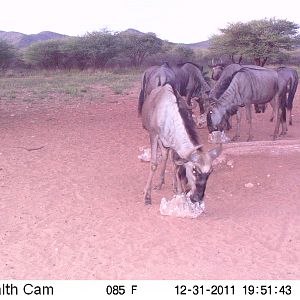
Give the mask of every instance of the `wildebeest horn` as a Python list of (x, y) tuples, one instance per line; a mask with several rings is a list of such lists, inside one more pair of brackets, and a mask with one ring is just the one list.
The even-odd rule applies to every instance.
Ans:
[(192, 160), (193, 160), (193, 153), (194, 153), (199, 149), (203, 147), (203, 145), (196, 145), (198, 146), (193, 146), (195, 147), (191, 149), (186, 153), (186, 157), (187, 157)]
[(193, 104), (189, 105), (187, 103), (188, 109), (194, 110), (192, 109), (195, 109), (197, 107), (197, 103), (195, 102), (199, 99), (197, 97), (193, 97), (191, 100), (191, 103)]
[(221, 153), (222, 151), (222, 142), (221, 144), (220, 142), (219, 147), (209, 150), (208, 153), (212, 160), (216, 159)]

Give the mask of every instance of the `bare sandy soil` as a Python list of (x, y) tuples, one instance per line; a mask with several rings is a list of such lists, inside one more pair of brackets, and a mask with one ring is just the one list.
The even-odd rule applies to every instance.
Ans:
[[(172, 196), (171, 169), (168, 165), (167, 181), (162, 190), (153, 192), (153, 205), (144, 206), (142, 194), (148, 173), (148, 164), (138, 161), (139, 147), (149, 145), (147, 134), (137, 116), (138, 86), (125, 96), (107, 94), (107, 103), (100, 101), (86, 102), (25, 104), (11, 103), (1, 105), (0, 132), (1, 139), (0, 152), (0, 279), (300, 279), (300, 153), (293, 151), (258, 151), (248, 155), (226, 154), (228, 163), (217, 164), (209, 180), (206, 193), (206, 213), (195, 219), (178, 218), (160, 215), (159, 206), (162, 196)], [(270, 109), (264, 114), (254, 115), (254, 134), (257, 141), (270, 140), (274, 124), (269, 122)], [(294, 125), (290, 127), (285, 140), (300, 140), (300, 96), (298, 90), (294, 111)], [(207, 128), (198, 130), (207, 149), (214, 146), (207, 143)], [(246, 125), (244, 120), (242, 142), (246, 139)]]

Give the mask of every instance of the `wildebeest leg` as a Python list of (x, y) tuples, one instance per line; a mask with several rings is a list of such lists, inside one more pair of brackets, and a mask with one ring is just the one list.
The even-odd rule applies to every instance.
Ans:
[(268, 103), (271, 105), (272, 109), (272, 114), (270, 120), (270, 122), (273, 122), (275, 115), (275, 101), (273, 99)]
[(275, 122), (275, 127), (273, 136), (273, 140), (276, 140), (277, 136), (278, 138), (280, 124), (282, 115), (282, 109), (280, 103), (280, 97), (277, 96), (275, 100), (274, 111)]
[(236, 133), (234, 137), (232, 139), (233, 141), (237, 141), (240, 137), (241, 121), (241, 115), (240, 110), (239, 108), (236, 114), (236, 119), (237, 123), (236, 128)]
[(173, 175), (174, 173), (173, 182), (173, 189), (176, 194), (181, 194), (183, 193), (183, 189), (181, 180), (179, 176), (179, 170), (180, 168), (175, 164), (173, 164)]
[(292, 125), (292, 110), (291, 109), (287, 109), (289, 114), (289, 125)]
[(248, 133), (248, 137), (247, 141), (251, 141), (253, 139), (252, 130), (252, 119), (251, 104), (247, 104), (245, 107), (246, 111), (246, 118), (248, 122), (249, 128)]
[(286, 135), (288, 128), (287, 130), (286, 115), (286, 97), (285, 95), (280, 99), (281, 115), (281, 120), (282, 130), (280, 134), (282, 137), (282, 135)]
[(157, 168), (157, 159), (158, 141), (159, 137), (157, 136), (153, 136), (150, 134), (151, 151), (150, 170), (149, 174), (145, 188), (144, 193), (144, 198), (145, 204), (151, 204), (151, 190), (152, 180), (155, 172)]
[(186, 101), (189, 107), (190, 105), (191, 107), (191, 102), (192, 96), (194, 92), (194, 89), (189, 89), (186, 94)]
[(159, 140), (158, 142), (161, 150), (162, 158), (162, 166), (160, 175), (159, 179), (159, 183), (153, 188), (159, 190), (160, 190), (162, 186), (165, 182), (165, 173), (168, 157), (169, 153), (169, 149), (164, 147), (161, 141)]

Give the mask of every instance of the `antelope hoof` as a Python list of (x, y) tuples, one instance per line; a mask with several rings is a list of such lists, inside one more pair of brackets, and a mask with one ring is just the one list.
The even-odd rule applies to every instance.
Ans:
[(151, 198), (145, 198), (145, 205), (151, 205), (152, 203)]
[(247, 142), (249, 142), (253, 140), (253, 136), (249, 136), (247, 140)]
[(234, 141), (232, 142), (239, 140), (240, 136), (234, 135), (236, 136), (232, 137), (231, 141)]
[(144, 201), (146, 205), (150, 205), (151, 203), (151, 193), (148, 192), (150, 191), (146, 192), (145, 191)]
[(161, 190), (163, 183), (164, 185), (164, 180), (161, 180), (156, 186), (155, 185), (153, 189), (156, 190)]
[(280, 136), (285, 136), (287, 133), (287, 131), (282, 131), (280, 134)]

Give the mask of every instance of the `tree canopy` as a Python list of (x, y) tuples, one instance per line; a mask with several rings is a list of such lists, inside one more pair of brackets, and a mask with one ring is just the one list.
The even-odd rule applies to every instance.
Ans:
[(16, 53), (16, 49), (11, 45), (5, 41), (4, 40), (0, 40), (0, 70), (5, 69), (9, 66), (12, 61), (17, 57)]
[(244, 58), (250, 58), (255, 64), (263, 66), (269, 58), (277, 58), (281, 56), (284, 50), (293, 50), (296, 46), (300, 44), (300, 38), (298, 32), (299, 25), (286, 20), (272, 18), (272, 19), (255, 20), (245, 23), (241, 23), (241, 22), (229, 24), (228, 28), (220, 29), (221, 34), (212, 36), (210, 40), (211, 49), (214, 55), (223, 56), (221, 55), (226, 55), (234, 62), (239, 62)]
[(161, 51), (163, 45), (163, 41), (156, 37), (155, 33), (137, 34), (125, 33), (120, 34), (122, 46), (121, 47), (123, 51), (123, 55), (129, 58), (133, 66), (140, 66), (149, 55), (155, 54)]

